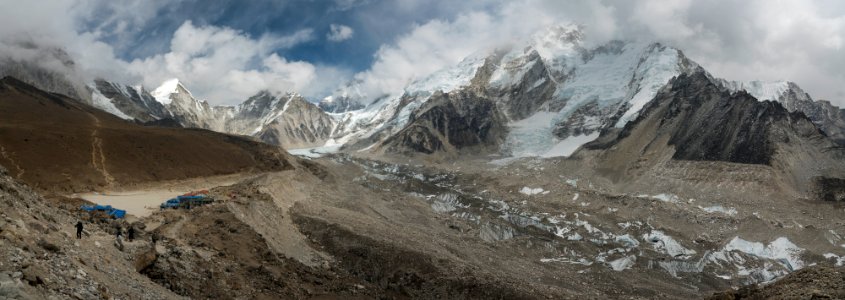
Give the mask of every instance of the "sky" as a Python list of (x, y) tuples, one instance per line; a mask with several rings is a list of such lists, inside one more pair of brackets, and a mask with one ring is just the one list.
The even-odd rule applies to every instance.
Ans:
[(53, 69), (64, 68), (44, 55), (43, 49), (56, 48), (65, 50), (75, 62), (71, 72), (86, 79), (101, 78), (153, 89), (167, 79), (179, 78), (195, 95), (214, 104), (234, 105), (263, 89), (298, 92), (312, 100), (319, 100), (351, 80), (357, 80), (369, 98), (400, 90), (406, 83), (458, 62), (464, 57), (518, 40), (554, 25), (577, 24), (583, 26), (587, 45), (598, 45), (614, 39), (661, 42), (680, 49), (714, 75), (731, 80), (793, 80), (814, 97), (845, 105), (845, 2), (834, 0), (748, 0), (744, 1), (722, 0), (703, 1), (681, 0), (609, 0), (587, 1), (565, 0), (262, 0), (240, 1), (208, 0), (64, 0), (22, 1), (0, 0), (0, 56), (23, 60), (33, 60)]

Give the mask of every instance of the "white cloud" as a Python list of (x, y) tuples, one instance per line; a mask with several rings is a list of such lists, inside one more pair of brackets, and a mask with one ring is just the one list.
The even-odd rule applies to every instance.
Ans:
[(327, 40), (334, 42), (338, 42), (346, 40), (352, 38), (354, 31), (351, 27), (344, 25), (334, 24), (330, 24), (330, 31), (327, 35)]
[(376, 59), (370, 69), (355, 75), (356, 79), (362, 82), (362, 90), (370, 100), (382, 95), (400, 92), (404, 86), (415, 79), (419, 79), (440, 69), (457, 64), (466, 57), (477, 52), (487, 52), (493, 48), (527, 38), (542, 29), (555, 24), (574, 22), (596, 21), (585, 29), (590, 36), (608, 38), (615, 32), (616, 24), (611, 17), (612, 9), (589, 2), (571, 5), (563, 4), (559, 1), (538, 1), (528, 0), (507, 2), (493, 11), (478, 11), (461, 14), (451, 21), (437, 19), (417, 26), (409, 33), (401, 36), (392, 44), (382, 46), (376, 54)]
[(828, 99), (845, 106), (845, 55), (842, 51), (845, 44), (845, 5), (834, 1), (770, 1), (766, 0), (666, 1), (649, 0), (641, 1), (613, 0), (593, 1), (518, 0), (501, 2), (492, 1), (492, 9), (466, 12), (451, 20), (436, 19), (419, 25), (392, 43), (381, 47), (371, 68), (356, 75), (370, 98), (398, 91), (411, 80), (422, 77), (440, 68), (453, 65), (469, 54), (505, 42), (522, 38), (549, 25), (572, 23), (584, 25), (587, 44), (593, 45), (614, 39), (662, 42), (680, 49), (715, 75), (733, 80), (790, 80), (796, 82), (817, 99)]
[(155, 86), (170, 78), (180, 78), (193, 93), (214, 103), (237, 104), (262, 89), (281, 91), (299, 91), (305, 89), (316, 79), (317, 67), (308, 62), (290, 61), (274, 53), (277, 49), (289, 47), (312, 39), (313, 35), (310, 29), (302, 30), (289, 36), (280, 37), (268, 35), (255, 39), (239, 31), (223, 27), (207, 26), (197, 27), (190, 22), (186, 22), (176, 30), (170, 43), (170, 52), (142, 59), (137, 59), (129, 63), (128, 71), (142, 78), (144, 86)]
[[(450, 15), (414, 25), (413, 29), (378, 49), (372, 67), (353, 76), (362, 80), (370, 95), (400, 90), (409, 81), (454, 64), (474, 52), (525, 37), (546, 26), (569, 22), (585, 25), (587, 43), (595, 44), (615, 38), (662, 42), (679, 48), (717, 76), (739, 80), (794, 80), (815, 97), (845, 104), (845, 13), (845, 4), (834, 0), (796, 1), (779, 0), (643, 1), (611, 0), (593, 1), (520, 0), (483, 0), (471, 2), (447, 1), (436, 4)], [(220, 27), (183, 24), (162, 53), (130, 61), (119, 58), (115, 49), (132, 49), (139, 30), (156, 21), (158, 10), (174, 3), (168, 0), (130, 0), (117, 2), (100, 0), (78, 0), (42, 2), (0, 0), (0, 56), (36, 61), (51, 69), (68, 69), (42, 48), (63, 48), (76, 63), (74, 70), (65, 70), (88, 80), (96, 76), (154, 87), (166, 78), (179, 77), (199, 96), (215, 103), (233, 103), (262, 88), (300, 90), (318, 96), (344, 76), (351, 76), (347, 70), (288, 59), (273, 53), (314, 39), (315, 33), (308, 28), (286, 36), (249, 36), (236, 30)], [(379, 13), (425, 14), (429, 1), (405, 0), (395, 2), (395, 9), (385, 10), (367, 0), (337, 0), (336, 11), (354, 11), (356, 29), (368, 32), (392, 32), (376, 26), (396, 26), (396, 22), (381, 22)], [(351, 28), (336, 23), (326, 38), (344, 39), (356, 34)]]

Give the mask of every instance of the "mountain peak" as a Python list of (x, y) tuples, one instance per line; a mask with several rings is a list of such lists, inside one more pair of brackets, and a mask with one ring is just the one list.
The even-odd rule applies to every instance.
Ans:
[(190, 93), (181, 83), (178, 78), (174, 78), (165, 81), (157, 88), (150, 94), (159, 102), (166, 105), (170, 104), (172, 100), (171, 101), (170, 95), (174, 93), (178, 93), (180, 88), (186, 92)]

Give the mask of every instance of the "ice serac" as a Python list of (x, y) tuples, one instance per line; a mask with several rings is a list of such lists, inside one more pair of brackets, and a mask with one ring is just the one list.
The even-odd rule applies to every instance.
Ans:
[(756, 98), (761, 101), (767, 100), (780, 102), (785, 108), (791, 112), (802, 112), (829, 137), (841, 145), (845, 145), (845, 111), (825, 100), (813, 100), (811, 96), (800, 88), (796, 83), (788, 81), (773, 81), (769, 82), (759, 81), (751, 81), (745, 82), (720, 80), (720, 84), (732, 91), (744, 90)]

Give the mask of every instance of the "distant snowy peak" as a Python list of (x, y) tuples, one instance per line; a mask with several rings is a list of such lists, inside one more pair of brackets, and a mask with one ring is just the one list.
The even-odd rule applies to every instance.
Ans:
[(469, 85), (471, 81), (475, 76), (478, 69), (484, 65), (487, 56), (475, 55), (471, 55), (463, 60), (455, 66), (445, 68), (435, 72), (423, 78), (414, 81), (403, 90), (405, 94), (416, 96), (429, 96), (438, 91), (447, 93), (462, 87)]
[(179, 92), (180, 87), (185, 91), (187, 91), (177, 78), (167, 80), (154, 90), (151, 94), (157, 101), (165, 105), (168, 105), (172, 102), (171, 95)]
[(557, 25), (549, 27), (545, 30), (531, 36), (530, 45), (534, 49), (545, 59), (551, 59), (572, 56), (582, 49), (581, 45), (584, 38), (583, 27), (575, 25)]
[(734, 92), (743, 90), (761, 101), (769, 100), (770, 101), (778, 101), (784, 96), (791, 92), (801, 96), (803, 100), (809, 100), (807, 94), (795, 83), (788, 81), (732, 81), (720, 80), (721, 85)]
[(362, 82), (359, 80), (352, 80), (337, 89), (330, 95), (321, 100), (318, 104), (320, 108), (329, 113), (342, 113), (356, 110), (364, 108), (367, 102), (366, 96), (362, 91), (361, 86)]

